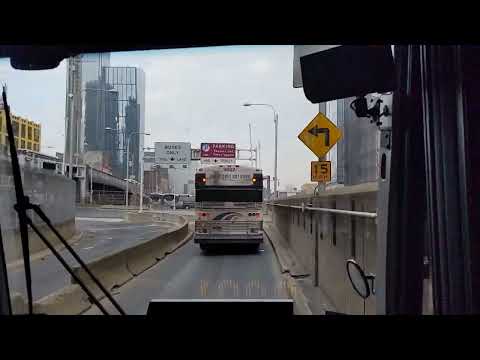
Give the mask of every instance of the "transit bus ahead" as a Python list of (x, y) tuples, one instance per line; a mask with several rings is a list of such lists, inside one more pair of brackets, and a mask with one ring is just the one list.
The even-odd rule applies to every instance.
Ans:
[(194, 242), (199, 244), (202, 250), (207, 251), (213, 247), (224, 244), (240, 244), (254, 251), (258, 251), (260, 245), (263, 241), (263, 225), (262, 208), (263, 184), (262, 171), (253, 167), (234, 165), (214, 165), (199, 169), (195, 176), (196, 206), (195, 236)]

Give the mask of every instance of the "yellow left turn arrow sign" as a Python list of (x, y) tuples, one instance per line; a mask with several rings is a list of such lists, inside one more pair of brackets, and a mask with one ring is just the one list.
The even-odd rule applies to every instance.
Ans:
[(321, 157), (325, 156), (338, 141), (342, 135), (340, 130), (323, 114), (319, 113), (305, 128), (298, 136), (298, 137), (316, 156)]

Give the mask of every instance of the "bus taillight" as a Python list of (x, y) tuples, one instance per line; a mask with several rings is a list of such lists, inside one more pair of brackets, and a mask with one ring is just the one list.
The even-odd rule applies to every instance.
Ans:
[(198, 185), (205, 185), (206, 183), (206, 178), (205, 174), (196, 174), (195, 177), (195, 184)]
[(262, 182), (263, 180), (261, 172), (260, 174), (256, 173), (255, 175), (254, 173), (252, 180), (252, 184), (256, 187), (261, 187), (263, 186)]

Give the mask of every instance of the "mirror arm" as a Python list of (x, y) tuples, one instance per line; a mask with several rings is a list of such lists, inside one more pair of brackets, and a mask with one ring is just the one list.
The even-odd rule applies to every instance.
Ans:
[(375, 276), (374, 274), (370, 274), (366, 276), (366, 279), (370, 281), (370, 288), (371, 294), (375, 295)]

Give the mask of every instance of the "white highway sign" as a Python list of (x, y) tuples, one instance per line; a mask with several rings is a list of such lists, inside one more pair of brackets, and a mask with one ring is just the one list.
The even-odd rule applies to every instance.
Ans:
[(190, 165), (191, 157), (191, 144), (186, 142), (155, 142), (155, 163), (160, 164), (185, 164)]

